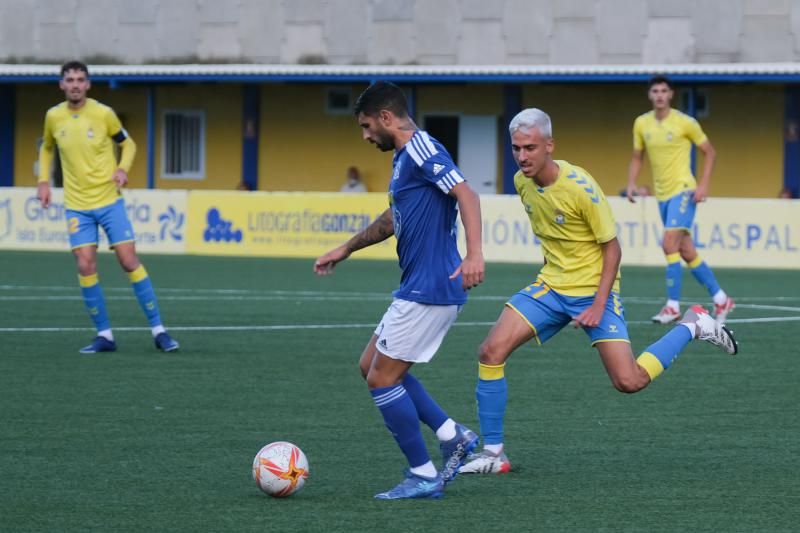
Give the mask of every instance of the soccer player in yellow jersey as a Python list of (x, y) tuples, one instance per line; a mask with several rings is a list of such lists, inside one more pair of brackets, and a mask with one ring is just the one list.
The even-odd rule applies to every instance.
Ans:
[[(666, 324), (679, 320), (682, 274), (681, 259), (687, 263), (696, 279), (707, 289), (715, 304), (715, 318), (722, 325), (735, 306), (734, 300), (722, 290), (710, 268), (697, 253), (691, 233), (697, 203), (706, 200), (716, 152), (696, 120), (669, 106), (674, 95), (672, 87), (667, 77), (657, 76), (650, 80), (648, 96), (653, 106), (653, 110), (640, 116), (635, 120), (633, 130), (634, 148), (629, 170), (627, 194), (628, 200), (635, 203), (636, 180), (641, 169), (643, 154), (646, 150), (651, 163), (656, 195), (664, 228), (662, 247), (667, 260), (666, 276), (667, 302), (660, 312), (651, 318), (654, 322)], [(693, 176), (690, 164), (690, 153), (693, 143), (704, 153), (704, 168), (698, 183)]]
[[(116, 351), (116, 347), (96, 269), (98, 226), (103, 228), (120, 264), (127, 274), (137, 298), (149, 322), (156, 347), (165, 352), (175, 352), (180, 346), (167, 332), (162, 323), (156, 298), (149, 276), (137, 257), (133, 229), (127, 215), (120, 189), (126, 185), (137, 146), (126, 132), (112, 109), (86, 96), (91, 84), (86, 64), (74, 61), (62, 65), (59, 85), (67, 100), (49, 109), (45, 118), (43, 141), (39, 156), (38, 197), (44, 207), (49, 205), (51, 198), (49, 175), (56, 145), (59, 153), (64, 179), (64, 194), (70, 244), (77, 263), (79, 281), (86, 307), (97, 329), (97, 335), (91, 344), (81, 349), (80, 353), (90, 353)], [(120, 146), (121, 156), (118, 163), (114, 153), (114, 143)]]
[(529, 108), (515, 116), (509, 126), (513, 153), (520, 169), (513, 179), (521, 201), (530, 219), (532, 230), (541, 242), (545, 263), (536, 280), (510, 298), (496, 323), (479, 349), (479, 378), (476, 390), (479, 420), (484, 442), (483, 450), (470, 456), (460, 473), (501, 473), (509, 471), (511, 465), (503, 449), (503, 422), (508, 394), (504, 370), (505, 362), (515, 349), (531, 339), (541, 345), (571, 322), (584, 329), (597, 350), (614, 387), (624, 393), (634, 393), (646, 387), (665, 370), (692, 339), (706, 340), (731, 354), (737, 353), (737, 345), (729, 331), (717, 322), (699, 305), (689, 309), (679, 324), (635, 358), (629, 340), (619, 289), (621, 250), (616, 234), (615, 221), (606, 198), (597, 183), (587, 171), (566, 161), (552, 159), (554, 144), (550, 117), (539, 109)]

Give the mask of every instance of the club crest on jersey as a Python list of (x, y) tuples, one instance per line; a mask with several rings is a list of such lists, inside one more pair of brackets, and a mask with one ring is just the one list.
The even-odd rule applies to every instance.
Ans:
[(671, 142), (673, 140), (673, 136), (671, 132), (668, 132), (667, 135), (667, 141)]
[(396, 180), (399, 179), (401, 164), (399, 161), (394, 168), (393, 171), (392, 180)]
[(87, 132), (87, 136), (90, 140), (91, 139), (94, 137), (94, 132), (92, 128), (89, 128)]
[(524, 206), (525, 210), (528, 214), (532, 214), (533, 212), (533, 208), (530, 204), (524, 203)]
[(556, 224), (562, 225), (566, 222), (565, 216), (563, 212), (557, 209), (555, 212), (555, 216), (554, 220)]

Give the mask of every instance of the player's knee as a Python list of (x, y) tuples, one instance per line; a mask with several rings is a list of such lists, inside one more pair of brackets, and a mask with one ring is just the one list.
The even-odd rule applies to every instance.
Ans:
[(498, 365), (504, 363), (507, 355), (506, 350), (496, 342), (495, 342), (490, 339), (486, 339), (478, 348), (478, 356), (481, 363), (488, 365)]
[(625, 375), (621, 376), (616, 376), (612, 378), (612, 385), (620, 392), (630, 394), (635, 393), (641, 390), (646, 386), (648, 382), (642, 380), (638, 375)]
[(96, 273), (96, 260), (92, 258), (78, 257), (77, 260), (77, 268), (80, 275), (84, 276), (88, 276)]
[(367, 382), (367, 385), (370, 390), (378, 388), (382, 388), (389, 387), (393, 386), (397, 384), (397, 379), (390, 376), (387, 376), (375, 371), (371, 371), (367, 373), (365, 378)]

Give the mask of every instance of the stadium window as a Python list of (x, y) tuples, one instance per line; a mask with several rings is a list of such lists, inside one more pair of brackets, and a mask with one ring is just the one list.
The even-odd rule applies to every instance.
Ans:
[(350, 87), (331, 87), (326, 89), (325, 104), (325, 113), (333, 115), (352, 114), (351, 91)]
[[(708, 117), (710, 113), (709, 92), (707, 88), (695, 88), (695, 112), (693, 116), (698, 119), (703, 119)], [(684, 113), (689, 113), (690, 93), (691, 89), (685, 88), (680, 90), (680, 108)]]
[(163, 178), (180, 179), (205, 179), (205, 113), (201, 110), (165, 110), (163, 114), (161, 172)]

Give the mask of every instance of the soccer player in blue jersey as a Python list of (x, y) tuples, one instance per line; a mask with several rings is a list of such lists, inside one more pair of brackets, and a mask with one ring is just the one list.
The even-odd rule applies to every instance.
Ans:
[(552, 159), (554, 143), (549, 115), (532, 107), (521, 112), (510, 122), (512, 151), (520, 169), (514, 177), (515, 188), (530, 219), (533, 232), (540, 239), (545, 262), (536, 280), (510, 298), (496, 323), (479, 349), (479, 378), (476, 390), (480, 426), (484, 441), (483, 450), (470, 456), (459, 472), (466, 473), (502, 473), (510, 470), (511, 465), (504, 451), (503, 423), (508, 393), (504, 370), (506, 360), (517, 347), (532, 339), (541, 345), (574, 320), (585, 331), (596, 348), (614, 387), (624, 393), (634, 393), (646, 387), (671, 364), (684, 347), (693, 339), (705, 340), (734, 355), (738, 348), (730, 332), (716, 321), (699, 305), (690, 308), (677, 326), (635, 358), (629, 341), (619, 289), (621, 250), (616, 234), (615, 221), (606, 198), (597, 183), (587, 171), (566, 161)]
[[(708, 264), (698, 255), (691, 233), (697, 204), (706, 200), (716, 153), (696, 119), (670, 107), (673, 91), (670, 81), (664, 75), (650, 79), (648, 95), (654, 109), (636, 118), (633, 129), (634, 148), (629, 170), (627, 196), (631, 202), (635, 202), (636, 180), (642, 166), (643, 155), (646, 150), (651, 164), (656, 195), (664, 228), (662, 246), (667, 262), (666, 274), (667, 300), (665, 306), (651, 319), (657, 323), (667, 324), (680, 319), (680, 299), (682, 279), (681, 259), (686, 262), (695, 278), (707, 289), (715, 304), (715, 318), (722, 325), (735, 306), (734, 300), (721, 288)], [(704, 153), (704, 166), (699, 182), (693, 176), (690, 164), (690, 153), (693, 143)]]
[[(404, 480), (394, 488), (376, 495), (377, 499), (436, 498), (442, 497), (444, 485), (453, 479), (467, 454), (477, 445), (478, 437), (474, 432), (452, 420), (432, 398), (423, 386), (409, 371), (413, 364), (431, 360), (467, 298), (466, 291), (482, 282), (484, 274), (479, 198), (467, 183), (445, 148), (417, 126), (409, 115), (405, 95), (395, 84), (377, 81), (364, 91), (356, 102), (355, 113), (364, 138), (382, 151), (394, 150), (392, 178), (389, 187), (389, 207), (374, 223), (342, 245), (319, 257), (313, 267), (318, 275), (330, 274), (336, 264), (346, 259), (355, 251), (395, 236), (402, 275), (399, 288), (393, 292), (393, 300), (361, 355), (360, 367), (373, 399), (409, 464)], [(420, 427), (420, 419), (436, 433), (443, 457), (443, 466), (438, 473), (428, 454)], [(456, 246), (456, 217), (459, 210), (465, 230), (467, 252), (462, 261)]]
[[(137, 257), (133, 229), (127, 215), (120, 189), (127, 184), (129, 170), (133, 162), (136, 146), (112, 109), (86, 96), (91, 85), (87, 65), (74, 61), (62, 65), (59, 85), (67, 100), (49, 109), (45, 118), (43, 141), (39, 156), (38, 198), (46, 209), (51, 200), (49, 177), (55, 145), (58, 149), (64, 180), (64, 194), (70, 244), (77, 263), (79, 282), (86, 307), (97, 330), (97, 336), (81, 353), (111, 352), (117, 350), (96, 268), (98, 225), (103, 228), (120, 264), (128, 276), (137, 299), (149, 322), (156, 347), (165, 352), (175, 352), (180, 346), (164, 329), (152, 284), (146, 270)], [(122, 152), (118, 163), (114, 153), (115, 142)]]

